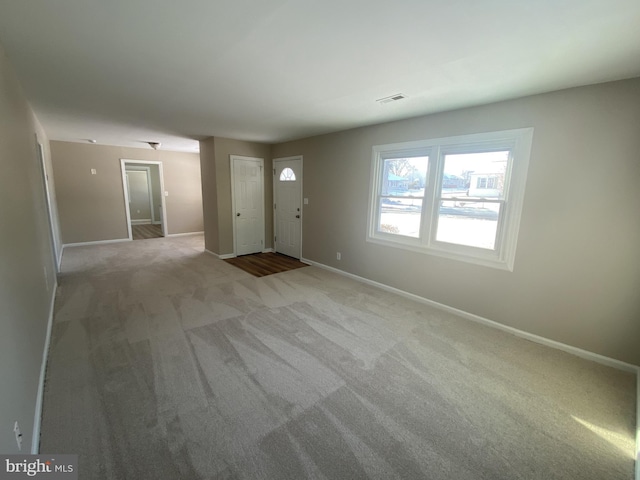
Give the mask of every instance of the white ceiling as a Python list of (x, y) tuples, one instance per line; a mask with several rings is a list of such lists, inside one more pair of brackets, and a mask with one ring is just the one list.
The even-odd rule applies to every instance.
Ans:
[[(640, 1), (636, 0), (234, 0), (0, 0), (0, 41), (18, 75), (27, 96), (50, 139), (72, 141), (96, 139), (99, 144), (146, 146), (147, 141), (161, 142), (163, 149), (196, 151), (198, 139), (214, 135), (270, 143), (570, 87), (640, 76)], [(409, 98), (381, 106), (374, 100), (401, 92)]]

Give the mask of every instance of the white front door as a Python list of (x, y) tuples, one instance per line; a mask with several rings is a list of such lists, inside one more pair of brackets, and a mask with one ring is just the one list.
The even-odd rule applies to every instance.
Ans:
[(232, 183), (232, 196), (233, 208), (235, 255), (243, 255), (262, 252), (264, 243), (264, 199), (263, 190), (264, 182), (263, 167), (264, 163), (263, 159), (231, 155)]
[(275, 251), (299, 259), (301, 255), (302, 187), (302, 157), (290, 157), (281, 159), (274, 159), (274, 197)]

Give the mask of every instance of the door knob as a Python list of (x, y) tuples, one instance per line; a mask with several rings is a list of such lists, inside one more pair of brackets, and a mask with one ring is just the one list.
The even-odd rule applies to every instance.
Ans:
[(300, 215), (296, 215), (296, 218), (300, 218)]
[(242, 214), (238, 213), (235, 215), (239, 217), (239, 216)]

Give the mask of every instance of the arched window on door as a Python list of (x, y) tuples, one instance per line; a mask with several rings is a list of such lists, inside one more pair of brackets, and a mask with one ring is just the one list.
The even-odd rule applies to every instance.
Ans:
[(287, 167), (282, 170), (282, 171), (279, 178), (280, 181), (296, 181), (296, 177), (294, 172), (291, 168)]

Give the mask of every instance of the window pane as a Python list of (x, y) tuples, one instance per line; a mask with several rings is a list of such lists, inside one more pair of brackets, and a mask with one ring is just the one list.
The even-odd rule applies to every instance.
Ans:
[(382, 179), (382, 183), (380, 191), (382, 195), (398, 196), (424, 196), (424, 190), (427, 173), (428, 157), (422, 157), (400, 158), (393, 158), (385, 159), (383, 164)]
[(282, 170), (282, 171), (279, 178), (280, 181), (294, 181), (297, 179), (296, 178), (295, 174), (291, 168), (287, 167)]
[[(495, 250), (499, 215), (502, 204), (494, 202), (505, 197), (505, 179), (510, 151), (504, 151), (476, 153), (445, 155), (442, 188), (436, 235), (437, 241), (486, 249)], [(494, 200), (485, 202), (477, 201), (480, 199)]]
[(422, 198), (406, 198), (381, 198), (379, 206), (380, 216), (380, 220), (377, 227), (379, 232), (390, 233), (418, 238), (420, 233), (420, 226), (422, 207), (423, 202)]
[(463, 203), (442, 201), (439, 211), (436, 239), (438, 241), (486, 249), (495, 250), (499, 214), (501, 206), (497, 203), (487, 204), (480, 202)]
[(504, 199), (504, 185), (510, 151), (498, 151), (490, 152), (463, 154), (451, 154), (445, 155), (444, 166), (444, 172), (442, 188), (442, 198), (467, 196), (478, 198), (485, 198)]

